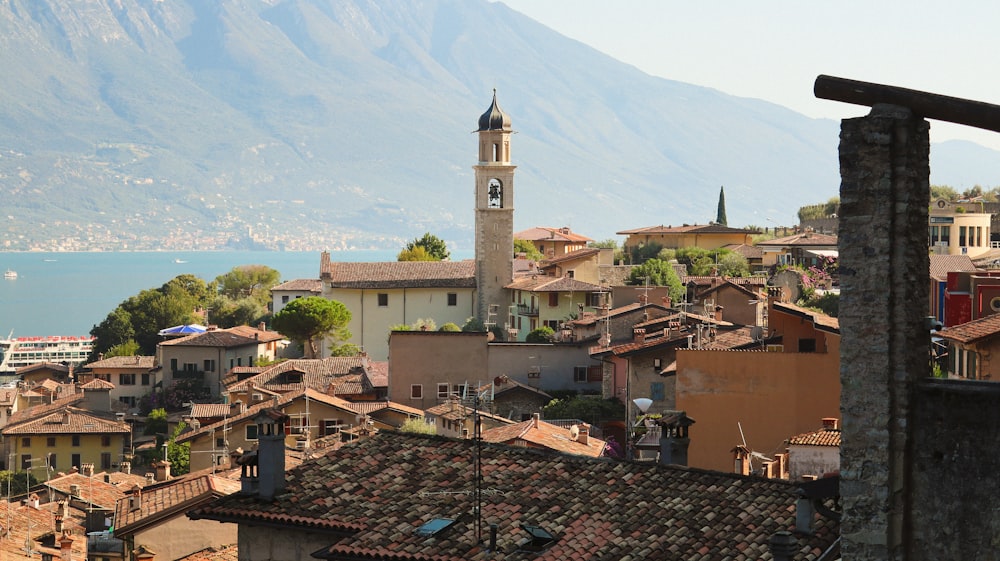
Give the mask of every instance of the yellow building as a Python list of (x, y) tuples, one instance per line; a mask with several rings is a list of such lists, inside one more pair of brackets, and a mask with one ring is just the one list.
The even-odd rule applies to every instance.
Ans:
[(514, 234), (514, 239), (529, 241), (535, 246), (536, 250), (543, 255), (545, 259), (554, 259), (569, 253), (583, 249), (587, 247), (587, 243), (593, 241), (591, 238), (572, 232), (569, 227), (556, 228), (548, 227), (537, 227), (521, 231)]
[(54, 472), (68, 470), (72, 467), (80, 468), (83, 463), (91, 463), (103, 470), (110, 469), (113, 463), (119, 463), (131, 434), (129, 425), (114, 416), (65, 406), (53, 411), (44, 411), (38, 415), (25, 417), (6, 427), (2, 430), (5, 456), (9, 466), (21, 470), (40, 470), (35, 475), (42, 479), (46, 468)]
[(508, 333), (512, 334), (516, 333), (516, 340), (523, 341), (530, 332), (543, 326), (548, 326), (557, 332), (566, 321), (582, 316), (584, 311), (594, 311), (603, 304), (601, 296), (604, 291), (601, 286), (566, 277), (533, 276), (516, 279), (506, 287), (511, 293), (511, 303), (508, 321)]
[(733, 228), (717, 224), (701, 225), (685, 225), (679, 226), (665, 226), (661, 225), (617, 232), (616, 235), (624, 235), (628, 237), (623, 244), (623, 250), (627, 254), (635, 249), (653, 244), (657, 244), (663, 248), (675, 249), (689, 247), (695, 247), (707, 250), (716, 249), (730, 244), (741, 245), (751, 245), (754, 232), (749, 230)]
[(944, 255), (967, 255), (972, 259), (990, 250), (991, 222), (991, 213), (971, 213), (957, 212), (950, 208), (940, 208), (933, 205), (929, 217), (929, 246), (932, 253)]

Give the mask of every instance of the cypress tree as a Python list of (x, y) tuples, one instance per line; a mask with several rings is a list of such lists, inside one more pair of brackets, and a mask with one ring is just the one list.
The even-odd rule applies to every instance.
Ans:
[(720, 192), (718, 204), (716, 223), (724, 226), (728, 226), (725, 206), (725, 202), (724, 187), (720, 187)]

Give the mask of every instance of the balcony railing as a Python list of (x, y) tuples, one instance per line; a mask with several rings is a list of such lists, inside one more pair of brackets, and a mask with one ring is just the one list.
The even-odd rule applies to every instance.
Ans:
[(538, 316), (539, 312), (537, 306), (531, 306), (523, 304), (518, 304), (517, 307), (518, 314), (522, 316)]

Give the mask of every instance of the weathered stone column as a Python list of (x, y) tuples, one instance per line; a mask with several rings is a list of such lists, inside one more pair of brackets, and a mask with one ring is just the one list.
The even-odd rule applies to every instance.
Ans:
[(928, 294), (929, 124), (904, 107), (877, 104), (866, 117), (843, 120), (840, 139), (841, 211), (839, 234), (841, 293), (840, 311), (843, 436), (841, 467), (841, 490), (844, 515), (841, 527), (843, 559), (851, 561), (907, 559), (909, 494), (908, 471), (910, 452), (910, 398), (914, 381), (928, 374), (929, 338), (924, 323)]

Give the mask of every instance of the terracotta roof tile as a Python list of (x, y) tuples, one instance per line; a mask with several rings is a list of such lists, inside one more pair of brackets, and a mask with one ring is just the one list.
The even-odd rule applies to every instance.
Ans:
[(616, 232), (617, 235), (646, 234), (676, 234), (697, 233), (701, 234), (710, 233), (731, 233), (752, 234), (756, 233), (755, 231), (730, 227), (717, 224), (703, 225), (696, 225), (672, 226), (666, 226), (660, 225)]
[(225, 417), (230, 414), (230, 404), (212, 404), (196, 403), (191, 406), (190, 416), (192, 417), (201, 419), (206, 418)]
[(166, 340), (159, 343), (162, 346), (184, 346), (207, 347), (234, 348), (261, 344), (262, 342), (249, 337), (221, 330), (215, 330), (173, 339)]
[(971, 272), (978, 269), (968, 255), (945, 255), (929, 254), (930, 267), (929, 272), (931, 278), (940, 282), (947, 281), (947, 274), (950, 272)]
[(318, 279), (297, 279), (288, 281), (275, 286), (270, 290), (275, 291), (307, 291), (319, 294), (322, 292), (322, 280)]
[(942, 330), (938, 331), (936, 335), (944, 339), (966, 344), (997, 335), (1000, 331), (1000, 314), (991, 314), (972, 321), (946, 328)]
[(7, 427), (26, 421), (49, 412), (59, 410), (65, 406), (72, 405), (84, 400), (84, 396), (83, 392), (79, 392), (72, 395), (58, 399), (52, 403), (37, 405), (15, 412), (8, 420)]
[(738, 244), (728, 244), (721, 247), (727, 249), (748, 259), (760, 259), (763, 257), (763, 253), (762, 249), (754, 245)]
[(838, 240), (836, 236), (814, 232), (804, 232), (785, 237), (757, 242), (757, 247), (799, 247), (822, 246), (838, 246)]
[(86, 364), (85, 367), (90, 369), (97, 368), (121, 368), (152, 369), (155, 365), (155, 356), (114, 356)]
[(360, 263), (356, 262), (331, 262), (321, 265), (321, 278), (330, 283), (333, 288), (359, 289), (366, 288), (475, 288), (475, 262), (471, 260), (462, 261), (390, 262)]
[(26, 419), (15, 425), (9, 425), (3, 429), (2, 434), (7, 435), (54, 434), (129, 434), (131, 430), (127, 423), (111, 418), (101, 416), (97, 413), (66, 406), (55, 411), (43, 413), (36, 417)]
[(180, 558), (176, 561), (238, 561), (239, 557), (238, 543), (219, 547), (210, 547)]
[(540, 266), (544, 269), (554, 265), (579, 259), (583, 259), (595, 256), (601, 252), (600, 248), (584, 248), (572, 251), (553, 258), (543, 260)]
[(329, 357), (321, 359), (297, 359), (280, 362), (263, 369), (258, 374), (234, 382), (232, 377), (227, 378), (227, 391), (247, 391), (251, 385), (276, 392), (283, 392), (299, 390), (307, 387), (322, 392), (326, 392), (331, 383), (339, 377), (354, 373), (359, 374), (369, 366), (367, 357), (354, 356), (356, 357)]
[(595, 292), (603, 290), (601, 286), (588, 283), (568, 277), (551, 277), (541, 275), (533, 277), (525, 277), (516, 279), (511, 283), (505, 286), (506, 289), (525, 290), (535, 292)]
[(164, 519), (180, 514), (196, 506), (207, 503), (213, 499), (239, 491), (240, 483), (211, 475), (199, 475), (191, 477), (183, 477), (141, 489), (137, 508), (131, 508), (131, 496), (120, 499), (117, 503), (115, 511), (115, 536), (127, 536), (142, 528)]
[(841, 444), (841, 431), (834, 429), (821, 429), (821, 430), (805, 433), (791, 437), (788, 441), (788, 445), (832, 446), (838, 448)]
[(774, 311), (780, 311), (812, 320), (816, 328), (823, 329), (839, 333), (839, 319), (829, 316), (823, 313), (798, 306), (794, 304), (772, 301), (771, 304)]
[(241, 325), (224, 330), (227, 332), (238, 335), (264, 343), (279, 341), (287, 338), (283, 335), (275, 331), (269, 331), (246, 325)]
[[(768, 540), (774, 532), (794, 529), (797, 485), (788, 482), (687, 468), (634, 463), (484, 443), (480, 445), (482, 485), (488, 491), (482, 504), (483, 521), (500, 523), (498, 542), (507, 561), (583, 559), (690, 559), (728, 561), (770, 558)], [(188, 516), (259, 526), (277, 525), (291, 537), (298, 532), (331, 531), (329, 552), (353, 559), (385, 559), (486, 561), (498, 557), (481, 546), (472, 520), (467, 517), (474, 480), (475, 441), (398, 433), (382, 433), (342, 447), (288, 472), (286, 492), (266, 503), (251, 495), (234, 494), (192, 512)], [(799, 536), (795, 560), (815, 559), (839, 537), (839, 524), (816, 514), (814, 535)], [(558, 538), (540, 553), (517, 549), (527, 535), (520, 527), (525, 524), (539, 526)], [(459, 520), (448, 530), (430, 538), (416, 535), (414, 530), (435, 517)]]
[(534, 227), (514, 234), (514, 238), (527, 241), (546, 241), (575, 242), (584, 243), (594, 241), (590, 238), (573, 232), (567, 228), (541, 227)]
[(540, 447), (558, 452), (593, 457), (599, 457), (604, 453), (605, 441), (589, 435), (586, 444), (582, 443), (579, 438), (573, 439), (570, 429), (565, 428), (539, 420), (530, 419), (519, 423), (507, 426), (503, 426), (483, 431), (482, 438), (484, 442), (500, 443), (518, 446)]
[(104, 481), (100, 474), (90, 477), (77, 473), (72, 473), (48, 480), (44, 485), (64, 495), (68, 496), (72, 494), (73, 485), (79, 486), (79, 499), (102, 508), (114, 509), (119, 499), (125, 496), (125, 492), (115, 485)]
[(94, 378), (94, 379), (84, 384), (80, 385), (80, 389), (85, 391), (88, 390), (111, 390), (117, 388), (114, 384), (101, 378)]

